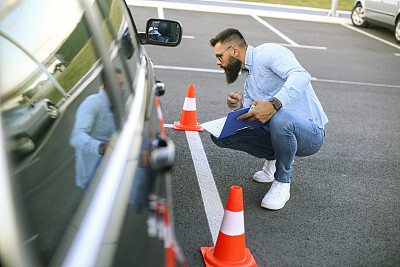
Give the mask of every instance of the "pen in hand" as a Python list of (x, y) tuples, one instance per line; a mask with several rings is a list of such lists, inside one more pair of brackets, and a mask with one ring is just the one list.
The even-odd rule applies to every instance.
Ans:
[(242, 105), (241, 100), (242, 102), (241, 96), (237, 91), (236, 94), (238, 99), (237, 108), (235, 109), (240, 109)]
[(228, 94), (227, 101), (228, 108), (232, 110), (238, 110), (242, 108), (243, 106), (242, 102), (243, 100), (243, 93), (241, 92), (235, 92), (237, 93), (232, 92)]

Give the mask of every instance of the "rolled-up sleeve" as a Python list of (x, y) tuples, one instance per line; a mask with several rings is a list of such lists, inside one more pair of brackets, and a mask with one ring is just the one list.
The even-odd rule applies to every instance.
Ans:
[(308, 85), (310, 83), (311, 77), (306, 71), (296, 71), (292, 73), (291, 73), (284, 84), (281, 89), (274, 97), (278, 99), (282, 104), (282, 108), (286, 106), (290, 103), (298, 99), (298, 98)]
[(328, 120), (316, 95), (311, 84), (311, 75), (303, 68), (289, 49), (279, 45), (266, 43), (257, 47), (248, 46), (246, 53), (246, 60), (245, 64), (247, 71), (245, 87), (246, 94), (245, 101), (245, 108), (253, 101), (256, 100), (268, 101), (273, 98), (277, 99), (282, 103), (282, 107), (297, 113), (315, 123), (321, 128), (328, 122)]
[(303, 92), (307, 87), (310, 82), (311, 78), (310, 74), (302, 67), (296, 59), (292, 52), (288, 50), (279, 47), (275, 47), (274, 51), (269, 55), (267, 63), (271, 70), (285, 81), (283, 85), (280, 89), (274, 96), (276, 98), (282, 103), (282, 107), (284, 107), (290, 103), (298, 99), (298, 98)]
[(80, 150), (82, 153), (87, 154), (98, 155), (98, 148), (101, 141), (97, 140), (90, 136), (98, 112), (93, 109), (98, 109), (98, 105), (89, 100), (82, 104), (77, 111), (75, 125), (72, 134), (70, 138), (70, 144), (76, 149)]

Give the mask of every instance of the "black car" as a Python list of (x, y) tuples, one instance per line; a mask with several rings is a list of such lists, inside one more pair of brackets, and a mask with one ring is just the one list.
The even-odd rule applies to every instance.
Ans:
[[(0, 266), (167, 266), (185, 266), (185, 261), (174, 238), (171, 211), (170, 171), (175, 159), (175, 144), (165, 135), (161, 107), (165, 84), (156, 80), (152, 64), (142, 44), (150, 44), (174, 47), (180, 43), (182, 36), (182, 25), (176, 21), (149, 18), (145, 32), (138, 32), (128, 6), (122, 0), (80, 0), (58, 1), (46, 0), (42, 1), (8, 1), (1, 3), (0, 32), (1, 65), (0, 80), (0, 99), (2, 114), (0, 120)], [(170, 38), (154, 38), (154, 26), (162, 24)], [(9, 150), (32, 151), (20, 160), (10, 156)], [(40, 146), (30, 140), (40, 139)]]

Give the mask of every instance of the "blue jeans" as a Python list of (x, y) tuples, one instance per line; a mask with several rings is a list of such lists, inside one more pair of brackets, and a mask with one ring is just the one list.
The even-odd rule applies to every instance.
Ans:
[(268, 160), (272, 160), (276, 159), (276, 166), (275, 179), (280, 182), (291, 183), (290, 177), (293, 169), (293, 161), (295, 156), (303, 157), (312, 155), (319, 151), (323, 144), (325, 137), (325, 131), (309, 120), (293, 112), (281, 109), (272, 116), (269, 125), (254, 129), (242, 131), (234, 135), (219, 139), (211, 135), (211, 139), (217, 146), (246, 152), (258, 158), (264, 158)]

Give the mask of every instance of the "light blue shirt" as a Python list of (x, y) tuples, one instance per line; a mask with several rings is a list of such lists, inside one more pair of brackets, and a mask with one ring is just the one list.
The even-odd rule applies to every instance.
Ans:
[(70, 139), (70, 144), (75, 148), (76, 154), (76, 185), (86, 189), (91, 179), (94, 174), (101, 159), (102, 155), (99, 154), (99, 147), (100, 143), (107, 143), (115, 132), (116, 130), (114, 118), (111, 108), (111, 104), (104, 90), (102, 88), (99, 93), (89, 96), (82, 102), (77, 111), (75, 123)]
[(266, 43), (255, 48), (249, 45), (247, 48), (245, 59), (245, 66), (248, 70), (242, 70), (242, 74), (247, 76), (244, 87), (244, 107), (249, 107), (251, 102), (258, 100), (268, 101), (274, 98), (278, 99), (282, 104), (282, 108), (295, 112), (314, 122), (319, 128), (323, 128), (328, 121), (326, 114), (324, 112), (320, 102), (315, 93), (310, 82), (311, 76), (299, 63), (292, 52), (283, 46)]

